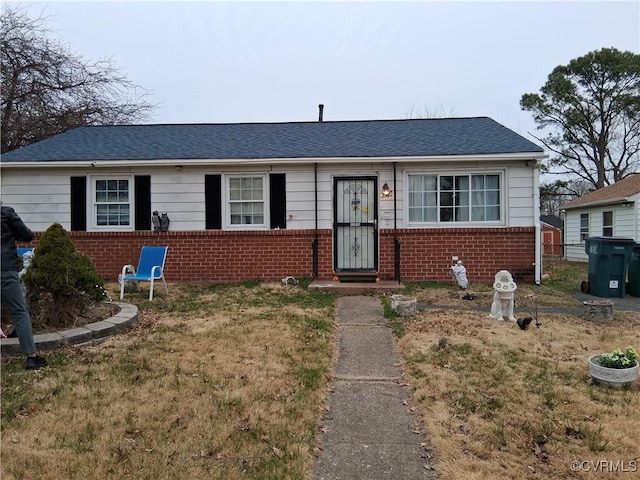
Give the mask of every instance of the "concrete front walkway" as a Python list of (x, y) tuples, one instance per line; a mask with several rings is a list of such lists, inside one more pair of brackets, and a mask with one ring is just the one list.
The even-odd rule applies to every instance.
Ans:
[(425, 440), (419, 432), (417, 420), (408, 410), (409, 394), (400, 383), (402, 373), (398, 356), (394, 348), (393, 336), (383, 316), (383, 308), (379, 298), (364, 296), (346, 296), (337, 298), (337, 325), (338, 357), (327, 411), (323, 419), (322, 450), (315, 464), (314, 475), (315, 480), (393, 480), (436, 479), (435, 474), (421, 445)]

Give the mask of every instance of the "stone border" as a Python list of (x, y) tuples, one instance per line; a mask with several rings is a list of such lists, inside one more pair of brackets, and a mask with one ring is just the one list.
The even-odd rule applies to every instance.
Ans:
[[(116, 305), (120, 307), (120, 311), (114, 316), (107, 319), (80, 327), (53, 333), (40, 334), (34, 335), (34, 339), (36, 346), (38, 352), (53, 350), (63, 345), (91, 346), (99, 343), (106, 338), (122, 331), (138, 322), (138, 309), (135, 305), (117, 302), (108, 302)], [(22, 354), (18, 338), (4, 338), (0, 340), (0, 349), (2, 354)]]

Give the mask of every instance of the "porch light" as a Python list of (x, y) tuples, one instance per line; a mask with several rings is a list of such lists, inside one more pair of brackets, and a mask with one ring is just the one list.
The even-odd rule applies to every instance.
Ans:
[(381, 197), (383, 198), (387, 198), (391, 197), (392, 193), (388, 184), (388, 183), (385, 182), (382, 187), (381, 192)]

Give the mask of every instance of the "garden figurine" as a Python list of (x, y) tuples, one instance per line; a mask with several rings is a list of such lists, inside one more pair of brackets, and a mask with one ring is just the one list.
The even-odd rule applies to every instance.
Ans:
[(460, 288), (466, 290), (468, 287), (468, 280), (466, 270), (461, 260), (458, 260), (456, 265), (451, 266), (451, 273), (455, 278)]
[(505, 317), (511, 321), (518, 321), (514, 316), (514, 293), (517, 287), (510, 272), (506, 270), (500, 270), (495, 276), (493, 287), (495, 291), (489, 317), (495, 320), (503, 321)]

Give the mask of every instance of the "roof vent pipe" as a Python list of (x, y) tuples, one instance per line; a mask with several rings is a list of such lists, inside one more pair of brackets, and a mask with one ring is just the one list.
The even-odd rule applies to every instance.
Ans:
[(319, 104), (319, 122), (323, 122), (323, 112), (324, 106), (323, 104)]

